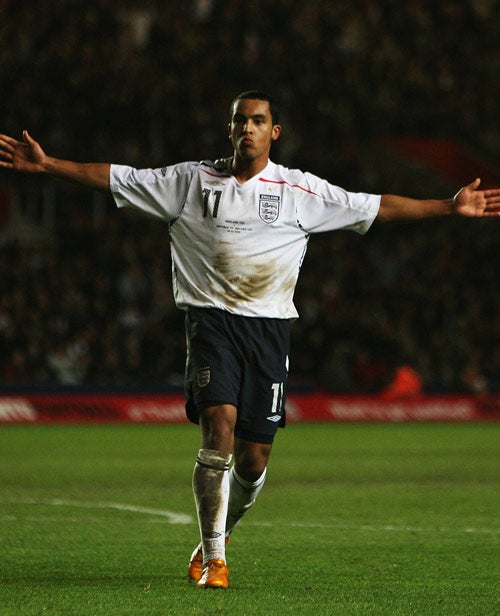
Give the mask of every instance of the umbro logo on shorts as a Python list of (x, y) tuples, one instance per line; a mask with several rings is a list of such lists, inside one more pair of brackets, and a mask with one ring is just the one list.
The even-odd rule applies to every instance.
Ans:
[(281, 416), (279, 415), (271, 415), (273, 416), (269, 416), (268, 415), (267, 420), (274, 422), (277, 422), (281, 420)]

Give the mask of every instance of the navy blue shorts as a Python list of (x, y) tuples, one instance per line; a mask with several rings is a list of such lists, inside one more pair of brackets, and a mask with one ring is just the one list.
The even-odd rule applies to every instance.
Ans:
[(222, 404), (231, 404), (237, 408), (236, 437), (259, 443), (272, 443), (278, 427), (285, 427), (285, 401), (291, 321), (287, 319), (272, 319), (240, 316), (216, 309), (189, 308), (186, 315), (187, 355), (185, 381), (187, 418), (194, 423), (199, 423), (199, 412), (205, 408)]

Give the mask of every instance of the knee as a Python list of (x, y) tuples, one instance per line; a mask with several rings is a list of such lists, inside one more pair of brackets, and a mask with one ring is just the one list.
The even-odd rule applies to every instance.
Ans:
[(205, 410), (201, 413), (200, 420), (202, 431), (202, 447), (228, 453), (232, 453), (234, 444), (234, 430), (236, 418), (236, 409), (228, 405), (223, 405), (216, 407), (211, 407)]

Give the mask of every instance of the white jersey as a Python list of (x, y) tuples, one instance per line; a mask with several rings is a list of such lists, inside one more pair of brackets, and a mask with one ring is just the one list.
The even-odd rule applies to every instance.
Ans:
[(139, 169), (118, 165), (111, 165), (110, 182), (112, 193), (118, 207), (133, 207), (168, 221), (171, 243), (174, 294), (176, 303), (182, 309), (192, 306), (217, 308), (245, 316), (289, 319), (298, 316), (292, 299), (310, 234), (339, 229), (350, 229), (365, 234), (378, 213), (381, 196), (348, 192), (309, 173), (285, 168), (270, 161), (263, 171), (241, 185), (229, 171), (230, 158), (215, 162), (186, 162), (159, 169)]

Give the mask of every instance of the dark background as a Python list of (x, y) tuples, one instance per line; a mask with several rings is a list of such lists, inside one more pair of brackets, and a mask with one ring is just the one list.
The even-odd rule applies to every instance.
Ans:
[[(0, 1), (0, 131), (18, 137), (26, 127), (51, 155), (83, 161), (105, 161), (144, 167), (230, 155), (226, 129), (230, 100), (241, 90), (262, 87), (281, 102), (283, 133), (273, 153), (274, 161), (315, 173), (351, 191), (398, 193), (416, 197), (450, 197), (479, 173), (491, 183), (499, 177), (499, 130), (500, 8), (497, 0), (382, 2), (193, 0), (163, 2), (77, 1)], [(0, 386), (65, 385), (167, 387), (181, 384), (184, 359), (183, 314), (172, 305), (167, 229), (162, 223), (116, 209), (105, 198), (52, 180), (24, 177), (0, 173)], [(425, 391), (484, 391), (500, 389), (498, 221), (445, 219), (407, 225), (375, 226), (363, 237), (344, 232), (312, 237), (295, 298), (301, 317), (295, 324), (290, 379), (293, 387), (323, 387), (332, 391), (380, 391), (389, 383), (397, 365), (410, 365), (422, 376)], [(410, 157), (408, 144), (424, 144), (424, 156)]]

